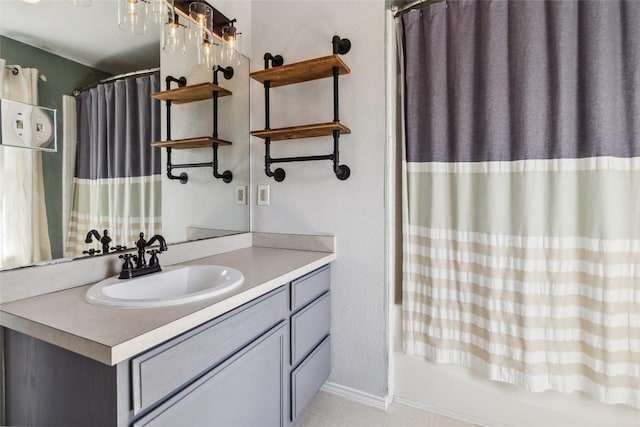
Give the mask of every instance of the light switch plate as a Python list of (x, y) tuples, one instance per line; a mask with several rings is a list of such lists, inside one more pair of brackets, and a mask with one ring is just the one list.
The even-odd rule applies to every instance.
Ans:
[(246, 205), (247, 203), (247, 186), (245, 185), (235, 186), (235, 204), (238, 205)]
[(269, 205), (270, 203), (270, 198), (269, 185), (258, 185), (257, 188), (257, 205)]

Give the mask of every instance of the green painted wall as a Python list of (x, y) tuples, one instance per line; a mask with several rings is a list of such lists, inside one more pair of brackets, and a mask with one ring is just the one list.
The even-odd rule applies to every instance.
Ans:
[(75, 90), (110, 76), (110, 74), (81, 64), (6, 37), (0, 36), (0, 57), (6, 60), (7, 65), (19, 65), (23, 67), (36, 68), (47, 77), (47, 81), (38, 81), (38, 88), (39, 105), (57, 109), (57, 143), (58, 151), (54, 153), (43, 152), (43, 164), (48, 223), (53, 259), (63, 257), (62, 214), (62, 94), (72, 95)]

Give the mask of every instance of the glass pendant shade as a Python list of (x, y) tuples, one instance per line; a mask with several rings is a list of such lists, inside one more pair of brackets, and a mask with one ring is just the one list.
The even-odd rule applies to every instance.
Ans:
[(223, 66), (229, 65), (238, 66), (240, 63), (240, 53), (238, 52), (239, 46), (239, 36), (234, 39), (229, 41), (223, 41), (220, 56), (220, 61)]
[(186, 49), (184, 30), (185, 27), (179, 22), (179, 18), (174, 9), (174, 0), (169, 0), (167, 3), (167, 12), (165, 22), (162, 28), (162, 47), (164, 51), (170, 54), (185, 53)]
[(131, 34), (142, 35), (146, 34), (147, 28), (148, 2), (144, 0), (118, 0), (118, 20), (120, 29)]
[(164, 51), (170, 54), (184, 54), (186, 51), (184, 28), (177, 20), (172, 20), (163, 25), (162, 40), (163, 44), (162, 46)]
[(169, 16), (169, 9), (173, 12), (173, 0), (166, 1), (164, 0), (149, 0), (149, 15), (152, 19), (155, 24), (162, 24), (166, 22), (167, 16)]
[(239, 46), (240, 34), (234, 25), (235, 19), (226, 26), (222, 27), (222, 33), (223, 45), (221, 51), (221, 63), (224, 65), (232, 65), (237, 66), (240, 62)]
[(208, 4), (201, 2), (194, 2), (189, 5), (189, 15), (190, 19), (189, 30), (189, 39), (199, 42), (207, 37), (206, 32), (212, 30), (212, 25), (213, 9)]
[(208, 29), (205, 33), (205, 36), (199, 44), (198, 42), (198, 64), (203, 68), (207, 70), (212, 70), (219, 62), (219, 51), (220, 46), (216, 39), (214, 38), (212, 33)]

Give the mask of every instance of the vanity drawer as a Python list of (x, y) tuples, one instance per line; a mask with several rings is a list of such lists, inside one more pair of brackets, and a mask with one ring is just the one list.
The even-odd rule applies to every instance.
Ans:
[(287, 317), (287, 287), (282, 287), (266, 295), (248, 303), (150, 351), (131, 359), (133, 410), (135, 415), (178, 388), (186, 384), (224, 360), (230, 355)]
[(331, 294), (328, 292), (307, 306), (291, 317), (291, 364), (294, 366), (325, 337), (329, 334), (330, 330), (331, 308)]
[(302, 363), (302, 364), (291, 373), (291, 421), (295, 421), (303, 412), (330, 374), (331, 366), (331, 337), (327, 336), (322, 342)]
[(331, 278), (329, 265), (327, 265), (291, 282), (291, 310), (294, 311), (311, 301), (326, 291), (330, 289), (330, 278)]

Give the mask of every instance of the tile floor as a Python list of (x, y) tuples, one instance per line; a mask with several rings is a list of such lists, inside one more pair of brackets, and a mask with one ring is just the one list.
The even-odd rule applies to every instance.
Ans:
[(330, 394), (319, 392), (305, 412), (296, 423), (294, 427), (470, 427), (476, 425), (467, 423), (444, 416), (427, 412), (396, 403), (392, 404), (386, 412), (369, 406), (364, 405)]

